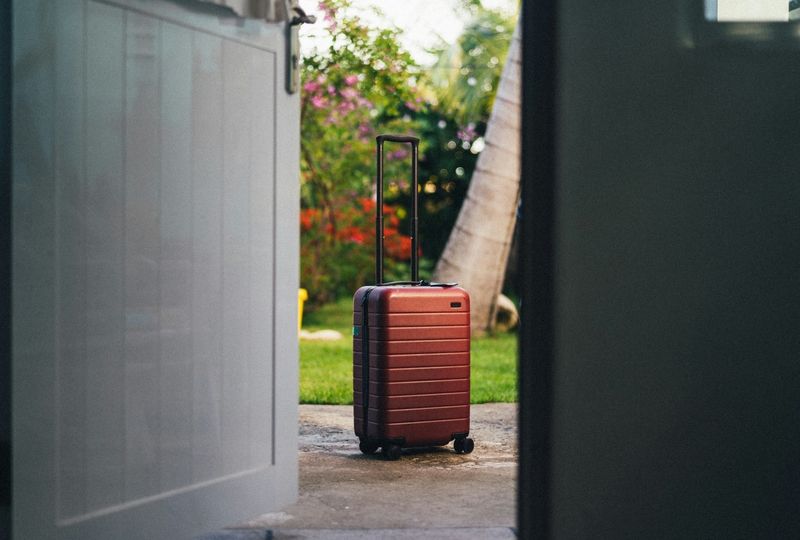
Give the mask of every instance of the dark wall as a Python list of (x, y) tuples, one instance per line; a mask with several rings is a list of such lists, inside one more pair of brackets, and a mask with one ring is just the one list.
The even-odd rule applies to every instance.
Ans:
[[(552, 15), (552, 21), (526, 22), (525, 60), (525, 98), (545, 101), (525, 104), (524, 123), (524, 187), (523, 264), (531, 286), (523, 288), (522, 401), (521, 527), (524, 538), (535, 530), (553, 538), (800, 537), (800, 176), (794, 150), (800, 145), (800, 110), (795, 101), (800, 74), (800, 48), (795, 40), (764, 41), (758, 46), (701, 24), (702, 3), (618, 1), (588, 11), (580, 0), (537, 1), (526, 3), (525, 16)], [(776, 35), (769, 27), (748, 27), (755, 37)]]
[(11, 77), (12, 33), (11, 2), (0, 2), (0, 540), (10, 535), (11, 462), (10, 445), (11, 430), (10, 391), (11, 365), (11, 325), (10, 321), (11, 307), (11, 262), (10, 257), (11, 243)]

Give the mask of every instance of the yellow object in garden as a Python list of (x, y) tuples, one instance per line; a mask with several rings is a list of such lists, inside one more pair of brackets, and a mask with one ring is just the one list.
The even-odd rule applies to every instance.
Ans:
[(302, 324), (303, 310), (304, 303), (308, 298), (308, 293), (306, 289), (300, 288), (298, 292), (298, 334), (302, 328)]

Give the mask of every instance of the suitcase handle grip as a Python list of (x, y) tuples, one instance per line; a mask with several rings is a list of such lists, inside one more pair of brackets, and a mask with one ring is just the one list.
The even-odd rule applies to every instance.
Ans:
[(381, 285), (410, 285), (419, 286), (442, 287), (447, 288), (456, 286), (459, 284), (456, 282), (430, 282), (426, 280), (421, 280), (417, 281), (402, 281), (386, 282)]
[(418, 157), (419, 139), (411, 136), (385, 134), (376, 136), (377, 184), (376, 225), (376, 284), (380, 285), (383, 281), (383, 263), (384, 241), (383, 206), (383, 148), (384, 142), (395, 142), (411, 144), (412, 149), (412, 188), (411, 229), (410, 235), (411, 239), (411, 281), (418, 281), (418, 202)]
[(415, 145), (419, 145), (419, 138), (411, 136), (386, 134), (384, 135), (378, 135), (376, 139), (379, 145), (380, 144), (385, 141), (394, 142), (405, 143), (409, 143)]

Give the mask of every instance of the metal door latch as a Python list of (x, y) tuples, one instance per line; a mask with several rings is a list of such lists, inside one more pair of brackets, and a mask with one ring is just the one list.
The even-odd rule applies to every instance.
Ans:
[(312, 24), (316, 22), (316, 16), (306, 14), (304, 10), (298, 6), (293, 6), (292, 11), (296, 14), (290, 19), (287, 31), (289, 44), (288, 49), (287, 91), (291, 94), (296, 93), (298, 89), (300, 81), (300, 68), (299, 64), (300, 60), (299, 27), (303, 24)]

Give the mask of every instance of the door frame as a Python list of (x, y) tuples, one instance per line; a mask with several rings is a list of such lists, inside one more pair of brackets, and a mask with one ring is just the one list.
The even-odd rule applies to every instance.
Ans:
[(12, 468), (11, 453), (11, 248), (11, 217), (12, 203), (11, 199), (12, 185), (11, 179), (12, 111), (12, 10), (10, 2), (1, 2), (0, 7), (0, 540), (11, 536), (11, 472)]
[(552, 401), (552, 376), (555, 354), (555, 199), (557, 160), (556, 133), (558, 77), (557, 66), (557, 43), (558, 37), (557, 0), (525, 0), (521, 8), (522, 32), (521, 177), (523, 182), (519, 250), (519, 271), (526, 285), (520, 289), (521, 309), (518, 355), (519, 420), (518, 425), (519, 447), (517, 522), (520, 538), (550, 538), (550, 481)]

